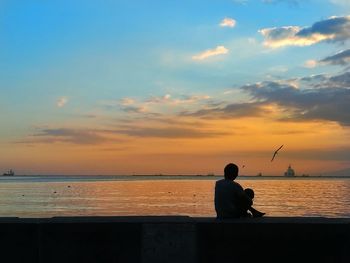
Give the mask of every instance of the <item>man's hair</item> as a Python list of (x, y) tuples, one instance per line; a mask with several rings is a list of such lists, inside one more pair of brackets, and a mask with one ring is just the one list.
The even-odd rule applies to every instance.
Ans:
[(232, 163), (230, 163), (226, 165), (224, 169), (224, 177), (227, 179), (234, 180), (238, 175), (238, 173), (239, 169), (237, 165)]

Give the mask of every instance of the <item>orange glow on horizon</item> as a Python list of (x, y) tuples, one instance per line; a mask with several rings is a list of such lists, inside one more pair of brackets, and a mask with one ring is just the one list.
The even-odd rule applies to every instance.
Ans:
[[(318, 173), (344, 168), (349, 164), (333, 160), (320, 160), (318, 156), (312, 157), (313, 152), (325, 152), (329, 149), (339, 148), (346, 143), (349, 136), (348, 132), (336, 124), (316, 122), (277, 122), (273, 119), (259, 118), (241, 118), (233, 120), (204, 120), (197, 131), (207, 131), (209, 135), (205, 136), (193, 134), (187, 137), (181, 134), (177, 137), (171, 134), (174, 137), (148, 136), (132, 136), (101, 132), (108, 139), (91, 145), (75, 144), (68, 142), (9, 144), (6, 153), (3, 150), (1, 159), (10, 166), (29, 174), (160, 174), (206, 174), (210, 173), (221, 174), (225, 163), (234, 162), (246, 168), (241, 169), (241, 174), (252, 175), (259, 173), (275, 175), (282, 175), (288, 165), (292, 164), (298, 174), (307, 173)], [(146, 123), (139, 120), (134, 127), (168, 128), (168, 124), (156, 123)], [(285, 145), (273, 163), (269, 162), (273, 152), (281, 144)], [(176, 128), (181, 129), (181, 124), (174, 124)], [(221, 135), (210, 136), (210, 132)], [(306, 149), (309, 154), (303, 154)]]

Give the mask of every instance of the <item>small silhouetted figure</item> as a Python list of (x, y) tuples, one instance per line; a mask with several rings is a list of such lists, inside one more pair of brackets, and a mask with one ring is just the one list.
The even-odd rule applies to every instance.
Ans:
[[(251, 216), (256, 217), (260, 217), (264, 215), (266, 213), (263, 213), (257, 210), (252, 207), (250, 207), (249, 210), (251, 213), (251, 214), (246, 211), (243, 211), (243, 213), (245, 212), (249, 218)], [(245, 194), (253, 201), (255, 194), (253, 190), (254, 189), (249, 188), (245, 188), (247, 189), (244, 189)]]
[(217, 218), (221, 219), (228, 218), (235, 218), (246, 217), (250, 215), (247, 211), (250, 211), (253, 217), (260, 217), (265, 214), (258, 211), (252, 207), (253, 203), (252, 199), (254, 198), (254, 192), (252, 189), (245, 191), (244, 190), (241, 185), (234, 181), (237, 178), (239, 169), (237, 165), (231, 163), (225, 166), (224, 173), (225, 178), (217, 181), (215, 187), (215, 209), (217, 214)]

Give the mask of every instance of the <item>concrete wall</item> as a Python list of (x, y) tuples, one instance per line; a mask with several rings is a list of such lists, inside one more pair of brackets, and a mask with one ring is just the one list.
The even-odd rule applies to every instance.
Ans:
[(350, 219), (300, 218), (269, 218), (226, 220), (216, 220), (211, 218), (167, 217), (85, 217), (34, 219), (0, 218), (0, 262), (82, 262), (86, 263), (93, 262), (103, 263), (108, 262), (179, 262), (183, 263), (202, 262), (302, 262), (350, 262)]

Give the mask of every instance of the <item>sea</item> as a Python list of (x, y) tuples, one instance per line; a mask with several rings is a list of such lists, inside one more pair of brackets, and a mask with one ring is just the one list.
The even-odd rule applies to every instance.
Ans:
[[(2, 176), (0, 180), (0, 217), (12, 217), (31, 218), (36, 217), (45, 218), (61, 216), (120, 216), (175, 215), (197, 217), (215, 217), (214, 202), (214, 193), (215, 181), (223, 178), (218, 176), (74, 176), (18, 176), (8, 177)], [(350, 178), (322, 178), (302, 177), (296, 178), (264, 177), (240, 177), (237, 181), (245, 188), (251, 188), (255, 190), (254, 207), (270, 216), (293, 217), (299, 216), (306, 217), (350, 218)]]

